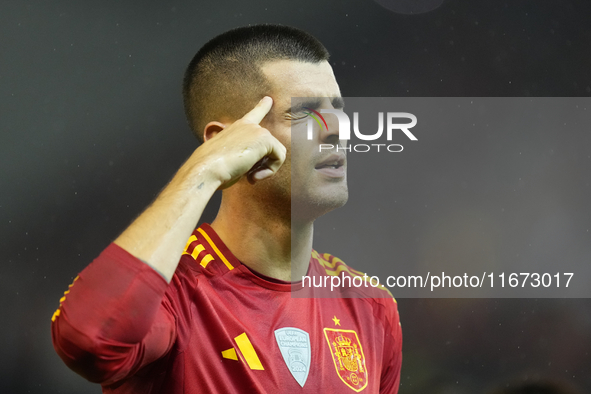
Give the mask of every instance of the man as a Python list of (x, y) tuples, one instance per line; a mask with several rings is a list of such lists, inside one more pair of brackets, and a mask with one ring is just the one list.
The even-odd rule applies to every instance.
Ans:
[[(342, 107), (340, 92), (329, 63), (327, 50), (311, 35), (285, 26), (261, 25), (232, 30), (213, 39), (198, 52), (186, 71), (184, 86), (185, 107), (191, 128), (204, 142), (184, 164), (154, 202), (73, 282), (53, 317), (52, 330), (55, 349), (69, 367), (91, 381), (101, 383), (105, 393), (325, 393), (340, 392), (397, 393), (399, 383), (401, 356), (401, 333), (396, 305), (392, 298), (292, 298), (291, 292), (303, 275), (360, 275), (337, 258), (312, 251), (313, 219), (347, 202), (346, 163), (343, 151), (319, 152), (319, 143), (338, 143), (338, 126), (335, 118), (323, 129), (318, 128), (312, 140), (305, 138), (306, 110)], [(213, 224), (194, 229), (207, 203), (216, 189), (224, 189), (220, 210)], [(312, 97), (292, 109), (291, 97)], [(291, 160), (291, 145), (298, 160)]]

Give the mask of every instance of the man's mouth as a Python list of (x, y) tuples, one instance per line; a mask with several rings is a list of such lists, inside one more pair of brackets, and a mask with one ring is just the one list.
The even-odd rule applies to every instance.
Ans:
[(334, 164), (325, 164), (319, 165), (315, 167), (316, 169), (327, 168), (337, 168), (341, 167), (341, 165), (336, 163)]
[(345, 173), (345, 156), (341, 154), (333, 154), (324, 159), (320, 163), (316, 164), (315, 169), (323, 174), (333, 178), (337, 178), (344, 177)]

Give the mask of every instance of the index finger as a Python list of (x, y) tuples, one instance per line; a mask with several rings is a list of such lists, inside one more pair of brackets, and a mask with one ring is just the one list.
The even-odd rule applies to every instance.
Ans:
[(253, 109), (242, 117), (242, 119), (255, 124), (259, 124), (267, 114), (270, 110), (273, 104), (273, 100), (270, 96), (265, 96), (259, 102)]

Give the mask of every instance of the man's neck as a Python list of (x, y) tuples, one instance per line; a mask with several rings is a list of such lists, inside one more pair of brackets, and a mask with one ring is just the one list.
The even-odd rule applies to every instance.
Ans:
[(259, 204), (254, 204), (249, 206), (234, 204), (224, 204), (223, 200), (220, 209), (216, 218), (212, 224), (213, 228), (232, 253), (244, 264), (253, 270), (268, 277), (286, 281), (299, 281), (307, 272), (311, 255), (313, 234), (313, 222), (298, 224), (292, 224), (291, 218), (279, 215)]

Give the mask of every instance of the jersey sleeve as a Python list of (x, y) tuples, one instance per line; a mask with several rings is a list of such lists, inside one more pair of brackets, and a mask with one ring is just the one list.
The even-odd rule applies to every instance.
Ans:
[(115, 244), (111, 244), (85, 269), (79, 275), (60, 301), (60, 307), (55, 313), (52, 319), (52, 338), (55, 349), (66, 365), (90, 381), (108, 385), (132, 375), (143, 367), (166, 354), (174, 342), (176, 335), (174, 310), (165, 296), (168, 284), (159, 273)]
[(384, 354), (383, 367), (381, 377), (380, 394), (397, 394), (399, 389), (402, 360), (402, 331), (398, 311), (397, 304), (394, 298), (388, 299), (381, 299), (385, 306), (385, 323)]

